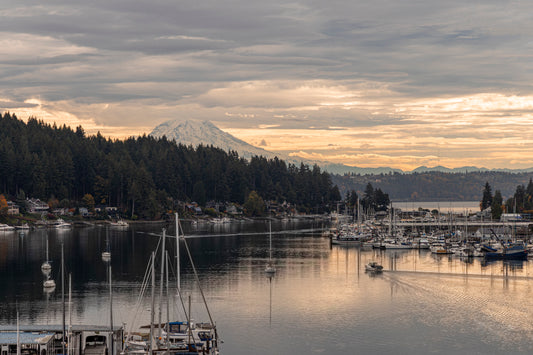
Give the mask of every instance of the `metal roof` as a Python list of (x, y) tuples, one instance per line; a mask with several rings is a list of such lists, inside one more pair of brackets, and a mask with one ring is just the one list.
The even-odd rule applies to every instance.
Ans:
[[(55, 333), (50, 333), (28, 332), (20, 332), (18, 333), (20, 340), (20, 344), (45, 344), (49, 342), (55, 335)], [(0, 332), (0, 344), (17, 344), (17, 331), (9, 332)]]

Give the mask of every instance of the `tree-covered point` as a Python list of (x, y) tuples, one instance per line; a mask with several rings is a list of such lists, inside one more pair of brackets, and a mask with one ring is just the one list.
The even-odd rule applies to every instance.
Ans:
[(74, 130), (64, 125), (60, 127), (48, 125), (32, 117), (26, 123), (10, 113), (4, 113), (0, 118), (0, 192), (14, 198), (22, 192), (28, 197), (47, 199), (53, 197), (60, 201), (80, 201), (88, 194), (93, 196), (96, 204), (117, 206), (126, 211), (133, 212), (142, 218), (153, 218), (163, 212), (174, 209), (176, 201), (195, 201), (201, 203), (212, 200), (233, 202), (243, 204), (253, 190), (265, 201), (289, 202), (302, 210), (317, 212), (327, 211), (334, 202), (341, 199), (338, 188), (332, 184), (329, 174), (321, 171), (318, 166), (292, 165), (276, 158), (272, 159), (256, 156), (249, 161), (238, 156), (236, 152), (227, 152), (211, 146), (186, 146), (164, 138), (157, 139), (150, 136), (133, 137), (123, 140), (113, 140), (105, 138), (101, 135), (87, 136), (81, 126)]
[(513, 196), (508, 199), (504, 203), (501, 192), (498, 190), (495, 191), (494, 196), (492, 196), (491, 187), (488, 182), (485, 185), (483, 192), (483, 198), (480, 204), (481, 210), (491, 207), (492, 217), (495, 219), (499, 219), (502, 213), (522, 213), (533, 214), (533, 181), (531, 178), (527, 186), (522, 185), (518, 185)]

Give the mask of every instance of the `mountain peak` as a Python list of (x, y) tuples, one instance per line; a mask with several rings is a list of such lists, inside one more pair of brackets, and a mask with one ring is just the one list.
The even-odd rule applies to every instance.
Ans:
[(248, 159), (255, 155), (273, 159), (276, 154), (254, 146), (247, 143), (223, 131), (209, 121), (185, 120), (187, 121), (175, 120), (163, 122), (155, 128), (149, 135), (159, 138), (165, 136), (170, 140), (174, 140), (178, 143), (186, 145), (191, 145), (195, 147), (199, 145), (212, 145), (226, 151), (234, 151), (238, 152), (240, 156)]

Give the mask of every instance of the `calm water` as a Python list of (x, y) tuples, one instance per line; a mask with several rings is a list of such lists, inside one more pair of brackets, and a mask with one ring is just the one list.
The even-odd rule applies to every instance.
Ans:
[(438, 202), (392, 202), (392, 207), (399, 208), (405, 211), (417, 210), (420, 208), (427, 209), (431, 211), (435, 209), (439, 210), (442, 213), (474, 213), (480, 211), (479, 201), (442, 201)]
[[(485, 354), (531, 353), (533, 348), (533, 265), (531, 261), (512, 263), (497, 262), (485, 264), (479, 258), (466, 262), (454, 257), (432, 255), (428, 252), (410, 251), (368, 251), (329, 245), (329, 241), (310, 231), (320, 223), (303, 223), (273, 224), (273, 230), (292, 229), (305, 231), (273, 233), (273, 253), (278, 271), (271, 280), (262, 272), (268, 256), (268, 224), (260, 222), (219, 226), (186, 227), (189, 233), (219, 235), (187, 239), (199, 273), (200, 282), (224, 343), (221, 347), (222, 354), (424, 354), (432, 353)], [(92, 227), (63, 232), (49, 231), (50, 256), (53, 261), (52, 275), (58, 283), (62, 243), (64, 247), (66, 269), (72, 274), (73, 292), (72, 317), (73, 323), (109, 324), (108, 285), (106, 279), (106, 265), (100, 258), (109, 238), (112, 255), (114, 324), (132, 322), (141, 283), (151, 251), (155, 249), (162, 226), (151, 225), (120, 230)], [(15, 324), (17, 303), (20, 311), (22, 323), (61, 324), (62, 308), (59, 288), (49, 295), (43, 292), (40, 265), (44, 259), (47, 231), (31, 231), (21, 238), (16, 233), (0, 234), (0, 315), (3, 324)], [(194, 318), (199, 321), (207, 319), (191, 269), (182, 247), (182, 287), (192, 298)], [(374, 277), (364, 272), (364, 264), (370, 260), (379, 260), (387, 271)], [(149, 319), (150, 300), (143, 299), (137, 322), (146, 323)], [(174, 235), (173, 226), (168, 226), (168, 233)], [(239, 235), (243, 232), (257, 234)]]

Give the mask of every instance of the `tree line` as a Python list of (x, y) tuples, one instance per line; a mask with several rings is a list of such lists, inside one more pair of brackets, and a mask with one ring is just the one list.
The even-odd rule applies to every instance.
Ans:
[(26, 122), (18, 119), (15, 114), (5, 113), (0, 116), (0, 191), (11, 198), (31, 197), (56, 200), (60, 206), (69, 207), (80, 203), (84, 197), (91, 196), (97, 205), (117, 206), (127, 213), (144, 218), (155, 218), (163, 212), (175, 209), (178, 201), (194, 201), (203, 206), (208, 201), (220, 201), (244, 204), (253, 190), (265, 201), (288, 202), (303, 211), (322, 212), (329, 210), (341, 198), (338, 188), (332, 184), (330, 175), (316, 166), (288, 164), (279, 158), (270, 159), (260, 156), (253, 157), (248, 161), (233, 151), (227, 152), (212, 146), (186, 146), (165, 137), (157, 138), (146, 135), (119, 140), (104, 138), (101, 134), (87, 135), (81, 125), (74, 130), (66, 126), (49, 125), (35, 118), (31, 118)]
[(517, 186), (513, 196), (509, 197), (505, 203), (500, 190), (495, 190), (494, 194), (492, 194), (492, 188), (487, 181), (483, 190), (482, 198), (480, 205), (481, 210), (485, 210), (491, 208), (492, 219), (499, 219), (502, 213), (520, 213), (533, 214), (533, 181), (531, 178), (526, 186), (522, 184)]
[(356, 174), (332, 175), (332, 182), (338, 186), (341, 194), (345, 194), (349, 191), (353, 190), (362, 195), (369, 183), (373, 186), (387, 192), (393, 201), (480, 201), (483, 188), (486, 182), (500, 191), (504, 200), (514, 195), (516, 186), (526, 184), (533, 177), (533, 173), (514, 173), (499, 171), (474, 171), (465, 173), (429, 172), (404, 174), (400, 173), (378, 174), (360, 175)]

